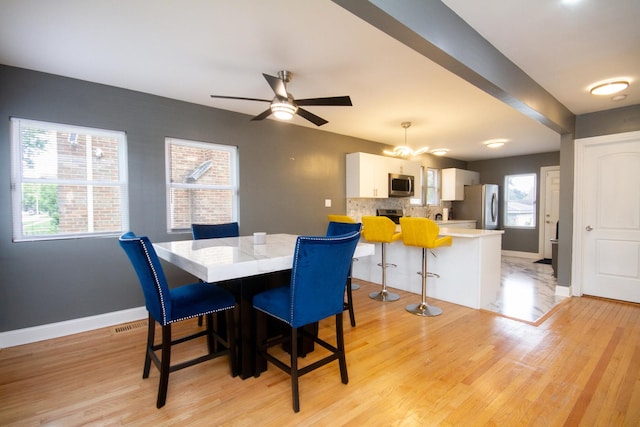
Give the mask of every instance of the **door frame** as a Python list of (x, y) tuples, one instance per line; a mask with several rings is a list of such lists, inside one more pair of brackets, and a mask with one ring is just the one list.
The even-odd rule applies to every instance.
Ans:
[(576, 296), (583, 296), (583, 291), (582, 287), (584, 272), (584, 258), (583, 235), (582, 231), (585, 226), (583, 219), (583, 214), (584, 194), (587, 190), (583, 184), (583, 179), (585, 172), (584, 160), (586, 148), (594, 146), (626, 141), (631, 139), (636, 140), (640, 138), (640, 131), (629, 132), (585, 138), (574, 139), (574, 173), (573, 222), (572, 256), (571, 295)]
[(538, 208), (539, 206), (539, 216), (538, 220), (539, 228), (539, 235), (538, 239), (539, 243), (538, 256), (540, 257), (544, 257), (544, 241), (545, 216), (544, 218), (546, 207), (546, 173), (552, 171), (560, 171), (560, 165), (554, 166), (545, 166), (540, 168), (540, 190)]

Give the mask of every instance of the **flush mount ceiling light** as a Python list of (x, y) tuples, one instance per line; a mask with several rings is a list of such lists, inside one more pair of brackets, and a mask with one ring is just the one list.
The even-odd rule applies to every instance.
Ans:
[(417, 156), (424, 153), (428, 151), (429, 147), (423, 147), (417, 150), (413, 150), (412, 148), (407, 145), (407, 129), (411, 126), (411, 122), (402, 122), (401, 125), (405, 130), (405, 144), (401, 146), (397, 146), (392, 150), (383, 150), (384, 154), (391, 156), (400, 157), (404, 157)]
[(270, 105), (271, 112), (277, 118), (281, 120), (290, 120), (294, 115), (297, 111), (298, 107), (292, 103), (288, 100), (284, 101), (277, 98), (275, 98)]
[(503, 146), (509, 140), (505, 139), (492, 139), (483, 142), (484, 145), (489, 148), (498, 148)]
[(443, 156), (447, 154), (449, 150), (447, 149), (441, 148), (443, 149), (435, 149), (431, 151), (431, 154), (438, 156)]
[(594, 86), (589, 90), (592, 95), (610, 95), (624, 90), (629, 87), (629, 82), (624, 80), (617, 80), (613, 81), (601, 83)]

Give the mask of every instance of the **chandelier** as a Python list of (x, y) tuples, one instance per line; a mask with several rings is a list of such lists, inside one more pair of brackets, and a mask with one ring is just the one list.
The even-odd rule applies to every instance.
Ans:
[(407, 129), (411, 126), (411, 122), (402, 122), (401, 125), (405, 130), (405, 138), (404, 145), (394, 147), (394, 150), (384, 150), (384, 154), (391, 156), (400, 157), (406, 157), (417, 156), (424, 153), (428, 151), (429, 147), (422, 147), (416, 150), (413, 149), (407, 145)]

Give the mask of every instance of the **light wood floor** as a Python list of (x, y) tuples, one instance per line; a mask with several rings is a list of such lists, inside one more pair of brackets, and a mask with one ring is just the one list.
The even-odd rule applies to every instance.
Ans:
[[(404, 305), (417, 301), (420, 297), (400, 291), (401, 300), (386, 304), (369, 299), (367, 295), (379, 287), (364, 282), (354, 294), (358, 327), (352, 328), (344, 321), (350, 384), (341, 384), (337, 364), (330, 364), (301, 378), (301, 412), (292, 412), (289, 377), (272, 366), (261, 377), (244, 380), (229, 377), (227, 360), (219, 359), (171, 374), (167, 405), (159, 410), (155, 408), (158, 374), (155, 369), (148, 380), (141, 379), (145, 333), (144, 326), (117, 333), (111, 328), (0, 350), (0, 425), (52, 425), (61, 426), (92, 425), (291, 426), (295, 425), (454, 426), (548, 426), (573, 425), (598, 426), (640, 426), (640, 306), (590, 298), (573, 298), (558, 307), (541, 325), (537, 326), (444, 302), (433, 301), (445, 311), (437, 318), (420, 318), (405, 312)], [(331, 335), (332, 322), (321, 323), (321, 336)], [(197, 327), (194, 321), (185, 327), (191, 329)]]

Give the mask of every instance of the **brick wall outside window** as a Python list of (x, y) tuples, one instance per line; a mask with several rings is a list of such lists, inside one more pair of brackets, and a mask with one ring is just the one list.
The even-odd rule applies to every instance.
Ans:
[[(236, 195), (236, 191), (233, 186), (234, 161), (233, 154), (226, 149), (219, 149), (213, 144), (182, 144), (172, 139), (168, 144), (170, 187), (169, 193), (170, 229), (189, 229), (192, 223), (203, 223), (212, 224), (230, 222), (234, 221), (233, 212), (233, 202)], [(209, 161), (211, 162), (211, 167), (194, 181), (187, 179), (198, 167)], [(179, 186), (171, 184), (184, 184)]]

